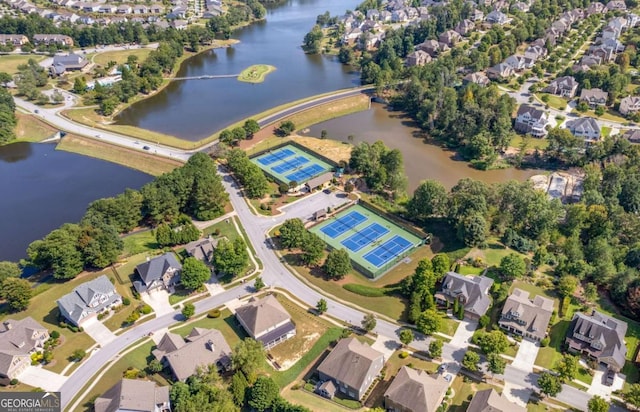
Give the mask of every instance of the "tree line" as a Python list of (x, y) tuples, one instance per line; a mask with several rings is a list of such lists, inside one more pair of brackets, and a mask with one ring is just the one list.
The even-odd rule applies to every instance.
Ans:
[(15, 113), (15, 103), (12, 96), (6, 88), (0, 88), (0, 124), (3, 124), (0, 128), (0, 145), (8, 143), (15, 139), (15, 127), (17, 123), (17, 119)]

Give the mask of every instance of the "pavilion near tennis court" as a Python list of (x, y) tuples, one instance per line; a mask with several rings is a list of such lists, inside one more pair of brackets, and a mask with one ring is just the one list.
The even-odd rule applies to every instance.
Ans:
[(362, 205), (358, 204), (341, 211), (308, 229), (326, 242), (330, 248), (335, 249), (345, 248), (348, 252), (354, 267), (368, 276), (376, 278), (388, 271), (426, 241), (428, 236), (408, 227), (404, 227)]

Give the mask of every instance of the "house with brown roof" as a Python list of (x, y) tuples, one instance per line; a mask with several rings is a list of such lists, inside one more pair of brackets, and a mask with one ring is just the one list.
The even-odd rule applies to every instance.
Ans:
[(468, 19), (463, 19), (454, 29), (455, 31), (462, 36), (464, 36), (471, 32), (475, 29), (475, 23), (472, 21)]
[(422, 43), (421, 43), (415, 46), (417, 50), (421, 50), (427, 53), (432, 57), (436, 57), (442, 50), (441, 45), (438, 41), (434, 40), (430, 39), (432, 40), (426, 40)]
[(209, 264), (213, 256), (213, 253), (221, 239), (226, 239), (228, 238), (224, 237), (225, 236), (216, 238), (208, 237), (204, 239), (200, 239), (189, 243), (185, 245), (185, 252), (190, 256)]
[(624, 339), (628, 326), (626, 322), (614, 318), (594, 310), (591, 315), (580, 313), (575, 313), (570, 324), (567, 332), (566, 343), (570, 352), (582, 354), (603, 364), (615, 371), (619, 371), (624, 367), (627, 350)]
[(445, 305), (451, 304), (455, 301), (464, 306), (465, 316), (474, 319), (478, 319), (486, 313), (492, 301), (489, 295), (489, 290), (493, 283), (493, 279), (483, 276), (466, 276), (453, 272), (448, 272), (443, 279), (440, 290), (434, 296), (437, 303)]
[(627, 139), (632, 143), (640, 143), (640, 130), (636, 129), (631, 129), (626, 131), (623, 135), (623, 137)]
[(628, 96), (620, 100), (619, 112), (625, 116), (640, 111), (640, 96)]
[(502, 62), (486, 70), (487, 75), (490, 79), (499, 80), (505, 80), (514, 75), (515, 75), (515, 71), (514, 71), (513, 67), (506, 63)]
[(355, 338), (347, 338), (339, 341), (335, 347), (323, 361), (317, 369), (321, 381), (332, 381), (336, 389), (347, 396), (360, 401), (382, 369), (384, 365), (384, 355), (366, 344), (359, 341)]
[(408, 67), (419, 66), (423, 66), (428, 63), (432, 61), (431, 56), (426, 52), (422, 50), (417, 50), (407, 55), (406, 61), (406, 66)]
[(541, 91), (543, 92), (561, 96), (569, 99), (575, 96), (578, 86), (578, 82), (571, 76), (564, 76), (558, 78), (554, 80), (546, 87)]
[(546, 337), (547, 333), (547, 329), (553, 312), (553, 300), (537, 295), (533, 300), (529, 300), (529, 292), (515, 288), (512, 293), (506, 300), (501, 313), (501, 317), (498, 322), (499, 326), (508, 331), (524, 337), (539, 341)]
[(29, 42), (29, 40), (26, 36), (22, 35), (12, 34), (0, 34), (0, 43), (4, 45), (22, 46), (23, 45)]
[(438, 37), (439, 42), (447, 44), (450, 47), (454, 46), (455, 44), (461, 40), (461, 35), (455, 31), (453, 30), (449, 30), (440, 34), (439, 39)]
[(273, 295), (270, 294), (260, 299), (256, 299), (252, 298), (247, 304), (236, 309), (236, 317), (242, 326), (252, 338), (261, 342), (267, 350), (268, 349), (295, 336), (296, 332), (295, 324), (293, 323), (289, 314)]
[(476, 393), (470, 403), (467, 409), (467, 412), (526, 412), (527, 409), (507, 400), (504, 394), (499, 394), (493, 389), (486, 389)]
[(231, 349), (219, 330), (199, 328), (195, 327), (184, 339), (179, 335), (169, 332), (164, 335), (152, 353), (156, 359), (161, 361), (165, 366), (169, 367), (177, 380), (184, 381), (190, 376), (196, 373), (199, 368), (214, 364), (220, 370), (228, 370), (231, 364)]
[(384, 395), (384, 405), (387, 411), (394, 412), (433, 412), (437, 411), (443, 400), (446, 394), (449, 384), (441, 374), (431, 375), (426, 372), (413, 369), (404, 365), (399, 371)]
[(486, 86), (490, 84), (490, 80), (487, 76), (480, 72), (475, 72), (477, 73), (471, 73), (467, 75), (463, 78), (463, 83), (468, 84), (472, 83), (477, 84), (480, 86)]
[(582, 102), (586, 102), (590, 108), (594, 109), (599, 106), (605, 106), (608, 98), (608, 93), (598, 88), (591, 89), (581, 89), (580, 100)]
[(128, 379), (122, 379), (102, 395), (95, 399), (93, 408), (95, 412), (122, 412), (126, 411), (145, 412), (171, 412), (171, 407), (169, 393), (169, 386), (157, 386), (156, 382)]
[(59, 34), (35, 34), (33, 37), (33, 41), (35, 45), (47, 45), (55, 44), (59, 45), (72, 47), (74, 43), (72, 38), (68, 36)]
[(27, 317), (21, 320), (6, 319), (2, 324), (0, 331), (0, 379), (4, 378), (10, 380), (18, 377), (31, 363), (30, 355), (35, 352), (41, 352), (44, 348), (44, 344), (49, 338), (49, 334), (46, 328), (41, 325), (31, 317)]
[(305, 184), (306, 187), (310, 192), (317, 189), (322, 189), (330, 183), (333, 178), (333, 172), (326, 172), (309, 180)]

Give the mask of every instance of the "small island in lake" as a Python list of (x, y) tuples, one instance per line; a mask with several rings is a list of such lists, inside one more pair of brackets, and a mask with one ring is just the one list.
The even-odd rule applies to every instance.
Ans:
[(276, 67), (269, 65), (261, 64), (253, 65), (243, 70), (238, 77), (239, 81), (254, 83), (260, 83), (264, 81), (266, 75), (276, 70)]

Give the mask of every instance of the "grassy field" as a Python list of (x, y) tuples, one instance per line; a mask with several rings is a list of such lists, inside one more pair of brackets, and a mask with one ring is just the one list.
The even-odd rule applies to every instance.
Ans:
[(146, 230), (144, 231), (138, 232), (127, 236), (122, 239), (124, 244), (124, 249), (123, 256), (129, 256), (136, 255), (145, 252), (151, 252), (160, 248), (156, 241), (155, 235), (153, 230)]
[(58, 145), (57, 149), (89, 156), (119, 164), (155, 176), (168, 172), (182, 165), (179, 161), (160, 157), (123, 147), (88, 138), (70, 135), (65, 135)]
[(38, 142), (46, 139), (55, 134), (58, 130), (43, 122), (35, 116), (21, 113), (16, 110), (17, 124), (15, 132), (18, 141)]
[(262, 83), (265, 79), (268, 74), (276, 70), (276, 67), (269, 65), (261, 64), (253, 65), (243, 70), (238, 77), (238, 80), (242, 82), (257, 83)]
[[(540, 93), (535, 95), (543, 104), (548, 105), (552, 108), (559, 110), (564, 110), (568, 103), (565, 99), (559, 96), (545, 93)], [(542, 96), (546, 96), (544, 99), (549, 99), (545, 102)]]
[(454, 380), (451, 386), (454, 392), (454, 396), (450, 403), (448, 411), (451, 412), (462, 412), (466, 411), (470, 403), (470, 399), (476, 392), (487, 389), (493, 388), (500, 392), (501, 390), (486, 383), (480, 382), (465, 382), (465, 379), (461, 376), (457, 376)]
[(178, 326), (171, 329), (171, 331), (185, 337), (195, 327), (212, 329), (216, 329), (220, 331), (232, 350), (239, 341), (248, 336), (239, 324), (232, 313), (227, 309), (222, 310), (219, 318), (209, 318), (205, 316), (190, 322)]
[[(320, 396), (301, 389), (297, 390), (287, 389), (281, 395), (292, 403), (301, 405), (306, 407), (313, 411), (334, 412), (340, 412), (353, 411), (352, 409), (348, 409), (326, 399)], [(365, 410), (363, 407), (359, 410)]]
[(149, 48), (141, 48), (143, 49), (120, 50), (108, 51), (95, 54), (95, 55), (92, 59), (95, 63), (100, 65), (105, 66), (110, 62), (114, 62), (118, 65), (126, 63), (128, 56), (133, 55), (138, 57), (138, 63), (142, 62), (146, 59), (153, 49)]
[(414, 369), (426, 371), (430, 373), (435, 373), (439, 365), (413, 356), (408, 356), (407, 358), (403, 359), (399, 356), (402, 351), (396, 351), (389, 359), (385, 365), (386, 369), (385, 380), (393, 379), (401, 367), (411, 365), (410, 367)]
[(526, 150), (534, 150), (536, 149), (543, 150), (547, 148), (549, 143), (547, 139), (533, 138), (534, 137), (526, 138), (522, 135), (518, 134), (511, 139), (510, 146), (516, 148), (520, 148), (521, 144), (526, 140)]
[(16, 74), (18, 71), (18, 66), (22, 65), (27, 63), (29, 59), (34, 59), (37, 63), (43, 60), (47, 57), (43, 55), (2, 55), (0, 58), (0, 72), (5, 72), (11, 74)]

